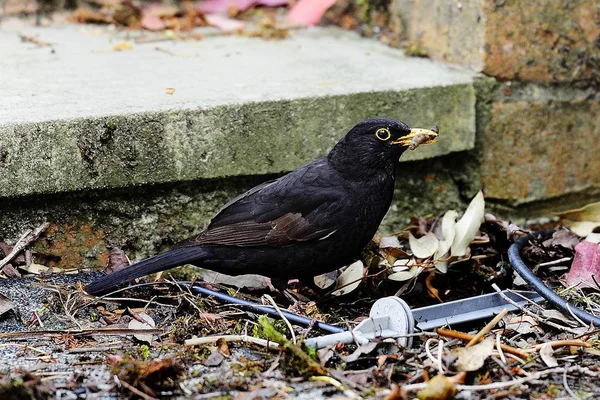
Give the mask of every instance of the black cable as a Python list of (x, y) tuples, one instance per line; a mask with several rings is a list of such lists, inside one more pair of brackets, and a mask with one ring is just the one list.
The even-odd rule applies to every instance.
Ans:
[(521, 258), (520, 252), (525, 245), (531, 240), (539, 236), (545, 236), (553, 234), (556, 230), (544, 230), (531, 233), (521, 238), (511, 245), (508, 251), (509, 260), (513, 267), (528, 284), (551, 304), (561, 311), (566, 315), (574, 315), (583, 321), (588, 324), (592, 324), (596, 327), (600, 327), (600, 318), (583, 310), (569, 303), (556, 294), (541, 281), (525, 264)]
[[(198, 294), (215, 297), (217, 299), (227, 303), (231, 303), (245, 308), (275, 317), (280, 318), (280, 316), (277, 310), (273, 308), (230, 296), (216, 291), (197, 286), (187, 286), (192, 291)], [(338, 333), (346, 331), (345, 329), (318, 321), (314, 321), (308, 318), (283, 310), (281, 310), (282, 313), (289, 321), (299, 325), (306, 326), (312, 324), (313, 327), (328, 333)]]

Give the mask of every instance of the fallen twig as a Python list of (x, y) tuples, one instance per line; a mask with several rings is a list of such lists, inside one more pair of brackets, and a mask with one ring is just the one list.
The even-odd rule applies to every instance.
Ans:
[(39, 237), (39, 235), (49, 227), (49, 223), (45, 222), (33, 230), (29, 230), (22, 235), (13, 248), (11, 252), (0, 261), (0, 273), (6, 264), (7, 264), (28, 245)]
[(272, 349), (279, 349), (279, 344), (272, 341), (264, 340), (266, 339), (257, 338), (247, 335), (217, 335), (219, 336), (196, 337), (185, 341), (186, 345), (190, 346), (216, 343), (219, 339), (223, 339), (229, 342), (240, 342), (251, 343), (266, 347)]
[(576, 330), (570, 328), (550, 321), (545, 318), (543, 318), (536, 314), (524, 308), (504, 294), (501, 290), (496, 284), (491, 284), (492, 288), (507, 302), (520, 310), (524, 313), (541, 322), (549, 326), (571, 333), (575, 334), (579, 334), (580, 332)]
[(139, 396), (146, 400), (160, 400), (147, 394), (139, 390), (133, 386), (126, 382), (119, 379), (117, 375), (114, 375), (113, 377), (116, 384), (124, 387), (130, 391), (134, 394)]
[[(435, 330), (438, 334), (445, 337), (454, 338), (464, 341), (471, 341), (474, 336), (463, 332), (452, 330), (445, 329), (439, 328)], [(501, 344), (501, 349), (506, 353), (512, 354), (522, 358), (526, 358), (530, 355), (528, 353), (505, 344)]]
[(550, 345), (554, 349), (561, 347), (572, 347), (570, 346), (579, 347), (589, 347), (593, 346), (589, 343), (581, 340), (556, 340), (558, 341), (553, 341), (540, 344), (528, 349), (523, 349), (524, 352), (533, 352), (541, 350), (542, 346), (546, 345)]
[(266, 294), (264, 296), (275, 309), (278, 313), (280, 317), (285, 322), (287, 327), (291, 334), (292, 340), (292, 342), (295, 346), (297, 343), (295, 333), (291, 324), (282, 312), (281, 310), (274, 300), (270, 295)]
[(469, 347), (477, 343), (482, 340), (485, 335), (508, 313), (508, 309), (505, 308), (499, 313), (487, 324), (469, 341), (465, 347)]
[[(576, 366), (567, 368), (565, 367), (559, 367), (536, 372), (526, 377), (503, 382), (497, 382), (481, 385), (469, 385), (457, 384), (455, 385), (458, 390), (488, 390), (499, 389), (527, 382), (538, 379), (550, 374), (557, 373), (567, 373), (577, 371), (591, 377), (597, 377), (599, 374), (590, 370), (587, 368)], [(411, 384), (402, 386), (402, 389), (406, 391), (413, 391), (420, 390), (426, 387), (429, 383), (425, 382), (423, 383)]]
[(24, 331), (14, 332), (0, 333), (0, 339), (10, 339), (15, 340), (39, 337), (53, 337), (67, 335), (80, 336), (95, 335), (118, 336), (137, 334), (159, 334), (163, 333), (163, 329), (139, 329), (117, 328), (89, 328), (91, 329), (61, 330)]

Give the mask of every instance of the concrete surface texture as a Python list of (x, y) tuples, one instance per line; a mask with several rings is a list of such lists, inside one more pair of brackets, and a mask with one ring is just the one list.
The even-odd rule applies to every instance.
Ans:
[[(0, 197), (62, 192), (241, 175), (279, 173), (293, 169), (325, 153), (355, 123), (369, 116), (392, 116), (415, 126), (441, 126), (440, 143), (408, 155), (407, 159), (420, 159), (473, 148), (475, 131), (475, 97), (472, 72), (458, 67), (405, 56), (399, 51), (339, 29), (326, 28), (293, 31), (289, 40), (273, 41), (237, 36), (211, 36), (199, 41), (166, 41), (138, 44), (133, 39), (136, 34), (92, 26), (62, 25), (38, 28), (17, 20), (4, 20), (0, 27)], [(40, 46), (20, 40), (19, 35), (31, 36), (52, 46)], [(114, 51), (114, 47), (127, 40), (132, 50)]]

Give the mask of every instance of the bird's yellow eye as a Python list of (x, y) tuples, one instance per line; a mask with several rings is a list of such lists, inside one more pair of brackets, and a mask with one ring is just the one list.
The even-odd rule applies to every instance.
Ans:
[(376, 132), (375, 134), (378, 139), (384, 141), (388, 140), (391, 136), (389, 129), (385, 128), (379, 128)]

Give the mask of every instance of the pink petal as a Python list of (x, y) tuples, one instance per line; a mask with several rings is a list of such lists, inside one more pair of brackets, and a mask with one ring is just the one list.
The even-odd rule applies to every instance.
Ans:
[(598, 282), (600, 282), (600, 248), (599, 244), (585, 241), (583, 241), (575, 246), (575, 256), (571, 267), (567, 275), (567, 283), (569, 286), (574, 285), (578, 285), (579, 288), (588, 287), (596, 287), (592, 278), (593, 274)]
[(148, 14), (157, 16), (162, 17), (171, 17), (175, 15), (179, 10), (177, 7), (155, 3), (153, 3), (142, 9), (142, 14), (146, 15)]
[(290, 0), (258, 0), (255, 5), (259, 5), (269, 7), (277, 7), (287, 5), (289, 4)]
[(237, 31), (243, 29), (245, 26), (245, 22), (238, 20), (229, 18), (219, 14), (208, 14), (204, 16), (206, 20), (209, 25), (214, 26), (224, 31)]
[(144, 14), (141, 20), (141, 24), (143, 28), (152, 31), (158, 31), (164, 29), (165, 25), (164, 21), (159, 17), (155, 15), (149, 14)]
[(335, 2), (335, 0), (299, 0), (291, 9), (287, 17), (287, 21), (293, 24), (296, 24), (308, 26), (316, 25), (320, 21), (324, 14)]
[(207, 14), (213, 14), (217, 13), (222, 14), (227, 14), (231, 6), (240, 11), (244, 11), (248, 9), (255, 4), (258, 0), (207, 0), (203, 1), (196, 5), (196, 9), (201, 12)]

